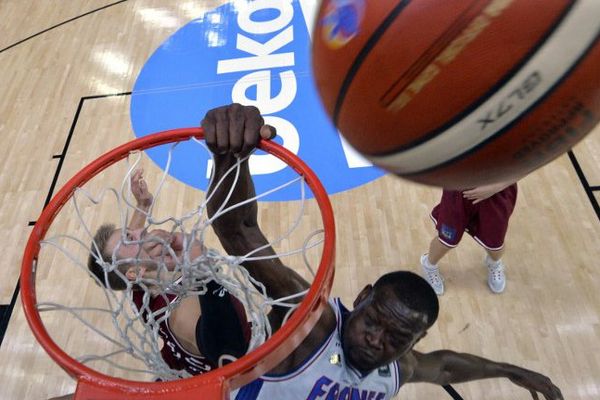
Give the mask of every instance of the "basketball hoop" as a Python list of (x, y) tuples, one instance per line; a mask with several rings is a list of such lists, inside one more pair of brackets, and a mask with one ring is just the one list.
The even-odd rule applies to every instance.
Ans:
[(57, 215), (82, 186), (112, 165), (128, 157), (133, 153), (162, 145), (203, 139), (202, 128), (184, 128), (161, 132), (136, 139), (111, 150), (85, 167), (65, 184), (42, 212), (33, 229), (24, 252), (20, 281), (22, 303), (27, 320), (36, 338), (53, 360), (78, 382), (75, 399), (83, 400), (94, 399), (116, 400), (124, 398), (154, 400), (180, 400), (194, 394), (204, 399), (217, 400), (228, 399), (230, 390), (243, 386), (272, 369), (302, 342), (319, 318), (327, 303), (334, 275), (335, 230), (333, 212), (326, 192), (317, 177), (302, 160), (278, 144), (270, 141), (261, 140), (259, 148), (283, 161), (297, 173), (313, 193), (323, 224), (323, 236), (320, 259), (312, 284), (302, 301), (283, 325), (264, 342), (244, 356), (229, 364), (200, 375), (162, 382), (151, 382), (131, 380), (105, 374), (75, 359), (56, 343), (48, 331), (40, 314), (46, 307), (43, 302), (39, 302), (36, 290), (36, 275), (39, 271), (40, 252), (46, 236)]

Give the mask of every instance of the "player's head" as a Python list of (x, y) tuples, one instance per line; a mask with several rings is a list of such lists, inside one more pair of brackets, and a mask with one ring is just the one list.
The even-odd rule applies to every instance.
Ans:
[(384, 275), (373, 285), (367, 285), (359, 294), (354, 303), (355, 308), (345, 321), (342, 338), (344, 354), (349, 362), (361, 372), (367, 372), (387, 364), (407, 354), (420, 339), (425, 336), (428, 328), (436, 321), (439, 308), (437, 296), (429, 284), (418, 275), (407, 271), (398, 271)]
[(144, 275), (149, 266), (140, 264), (134, 265), (130, 263), (121, 263), (116, 267), (120, 274), (114, 270), (108, 272), (105, 279), (105, 274), (103, 266), (98, 262), (98, 258), (93, 255), (96, 253), (96, 248), (100, 251), (99, 258), (106, 262), (110, 262), (115, 254), (117, 260), (129, 258), (138, 258), (143, 254), (143, 250), (138, 242), (141, 238), (142, 234), (142, 230), (127, 230), (125, 233), (125, 240), (122, 239), (123, 233), (122, 229), (118, 229), (112, 224), (103, 224), (95, 233), (91, 247), (87, 265), (90, 272), (94, 274), (103, 285), (107, 285), (114, 290), (124, 290), (127, 286), (126, 280), (134, 280), (139, 274)]

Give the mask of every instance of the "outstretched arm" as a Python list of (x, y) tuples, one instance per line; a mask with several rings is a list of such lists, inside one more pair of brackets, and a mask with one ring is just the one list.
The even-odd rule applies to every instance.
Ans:
[(542, 394), (546, 400), (563, 400), (560, 389), (547, 377), (536, 372), (510, 364), (496, 362), (470, 354), (460, 353), (447, 350), (441, 350), (425, 354), (414, 351), (408, 356), (410, 368), (407, 372), (409, 382), (426, 382), (441, 385), (491, 378), (508, 378), (515, 384), (529, 390), (533, 399), (539, 399), (538, 393)]
[[(255, 197), (255, 191), (247, 160), (242, 162), (237, 180), (233, 171), (226, 176), (227, 171), (241, 158), (245, 157), (257, 146), (261, 136), (266, 139), (275, 136), (274, 128), (266, 126), (257, 108), (233, 104), (208, 111), (202, 123), (207, 145), (214, 155), (215, 167), (212, 183), (208, 191), (209, 201), (207, 207), (210, 217), (220, 214), (214, 221), (212, 226), (225, 250), (230, 255), (242, 256), (252, 252), (252, 257), (261, 256), (272, 256), (266, 259), (243, 262), (243, 265), (254, 278), (265, 286), (268, 296), (275, 299), (298, 293), (309, 288), (309, 283), (293, 270), (283, 265), (261, 230), (257, 220), (258, 203), (254, 200), (221, 215), (219, 211)], [(296, 366), (314, 351), (335, 326), (335, 317), (332, 310), (327, 308), (316, 325), (301, 345), (272, 372), (277, 373), (285, 373)], [(270, 323), (274, 330), (279, 328), (289, 308), (274, 306), (269, 315)], [(226, 203), (231, 187), (235, 187), (230, 198)], [(259, 252), (253, 252), (260, 247)], [(220, 184), (221, 179), (225, 180)]]
[(144, 228), (146, 220), (146, 214), (152, 204), (153, 199), (153, 195), (148, 191), (147, 184), (143, 176), (143, 169), (137, 168), (133, 173), (130, 179), (131, 185), (131, 190), (137, 203), (133, 214), (129, 224), (128, 228), (132, 230)]
[[(225, 176), (223, 183), (218, 184), (228, 171), (239, 159), (248, 155), (258, 144), (261, 137), (268, 138), (274, 135), (274, 128), (266, 126), (257, 108), (234, 104), (209, 111), (202, 122), (207, 145), (214, 155), (215, 167), (212, 183), (209, 189), (208, 215), (212, 217), (221, 210), (254, 197), (255, 191), (247, 160), (241, 163), (239, 177), (235, 180), (235, 170)], [(262, 247), (265, 247), (251, 256), (272, 256), (268, 259), (244, 262), (244, 266), (253, 277), (264, 284), (270, 297), (279, 298), (305, 290), (310, 285), (303, 278), (283, 264), (279, 258), (275, 257), (275, 253), (258, 225), (257, 218), (257, 202), (254, 200), (221, 215), (213, 221), (212, 226), (225, 250), (230, 255), (242, 256)], [(229, 202), (224, 204), (232, 186), (235, 186)]]

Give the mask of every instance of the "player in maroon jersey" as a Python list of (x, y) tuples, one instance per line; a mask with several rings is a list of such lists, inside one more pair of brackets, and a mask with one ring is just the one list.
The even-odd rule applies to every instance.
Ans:
[[(196, 375), (209, 371), (216, 367), (204, 356), (209, 349), (200, 350), (196, 343), (196, 331), (206, 319), (219, 318), (228, 314), (234, 314), (233, 320), (238, 320), (239, 326), (225, 327), (230, 335), (243, 335), (243, 339), (238, 338), (232, 342), (247, 343), (249, 338), (249, 330), (242, 304), (214, 282), (209, 284), (209, 292), (219, 293), (213, 296), (209, 295), (199, 297), (193, 296), (179, 299), (173, 294), (150, 296), (147, 305), (144, 301), (145, 291), (134, 287), (131, 293), (133, 305), (141, 312), (143, 318), (146, 322), (148, 313), (152, 313), (155, 320), (160, 320), (160, 313), (166, 312), (168, 304), (180, 301), (177, 306), (171, 310), (169, 317), (159, 323), (159, 334), (164, 343), (160, 353), (163, 359), (171, 369), (185, 371), (192, 375)], [(140, 249), (140, 244), (135, 244), (143, 235), (155, 237), (168, 242), (176, 257), (181, 255), (183, 248), (183, 234), (156, 229), (145, 233), (146, 214), (152, 204), (153, 196), (149, 191), (141, 169), (137, 169), (131, 176), (131, 191), (138, 203), (125, 233), (126, 241), (122, 240), (123, 232), (112, 224), (104, 224), (95, 233), (92, 251), (97, 247), (103, 260), (111, 260), (114, 251), (119, 260), (129, 257), (156, 258), (164, 262), (169, 270), (174, 266), (176, 261), (171, 254), (163, 254), (161, 241), (145, 243)], [(114, 290), (124, 290), (127, 284), (123, 277), (131, 281), (141, 278), (155, 278), (158, 272), (148, 264), (119, 266), (121, 274), (110, 272), (105, 276), (102, 266), (98, 264), (96, 257), (90, 254), (88, 261), (88, 269), (97, 277), (98, 281)], [(245, 353), (246, 347), (233, 349), (232, 353), (239, 356)], [(209, 302), (202, 313), (201, 301)], [(199, 254), (200, 250), (199, 246), (189, 252)]]
[(502, 293), (506, 287), (505, 267), (501, 259), (504, 252), (504, 241), (510, 217), (514, 209), (517, 196), (517, 184), (512, 182), (501, 182), (463, 191), (444, 190), (439, 204), (433, 209), (431, 216), (438, 232), (437, 236), (432, 239), (428, 253), (422, 255), (421, 263), (424, 276), (438, 295), (442, 295), (444, 291), (444, 282), (437, 264), (446, 255), (448, 251), (457, 246), (466, 231), (488, 252), (484, 262), (488, 270), (488, 285), (494, 293)]

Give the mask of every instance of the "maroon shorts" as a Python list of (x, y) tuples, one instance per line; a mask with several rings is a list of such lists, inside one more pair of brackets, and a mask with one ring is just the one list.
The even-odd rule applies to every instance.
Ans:
[(455, 247), (460, 241), (465, 231), (484, 247), (492, 251), (499, 250), (503, 247), (509, 219), (514, 209), (517, 196), (517, 185), (513, 184), (492, 196), (476, 204), (464, 198), (461, 191), (450, 191), (444, 190), (441, 201), (432, 211), (431, 216), (436, 225), (439, 240), (448, 247)]

